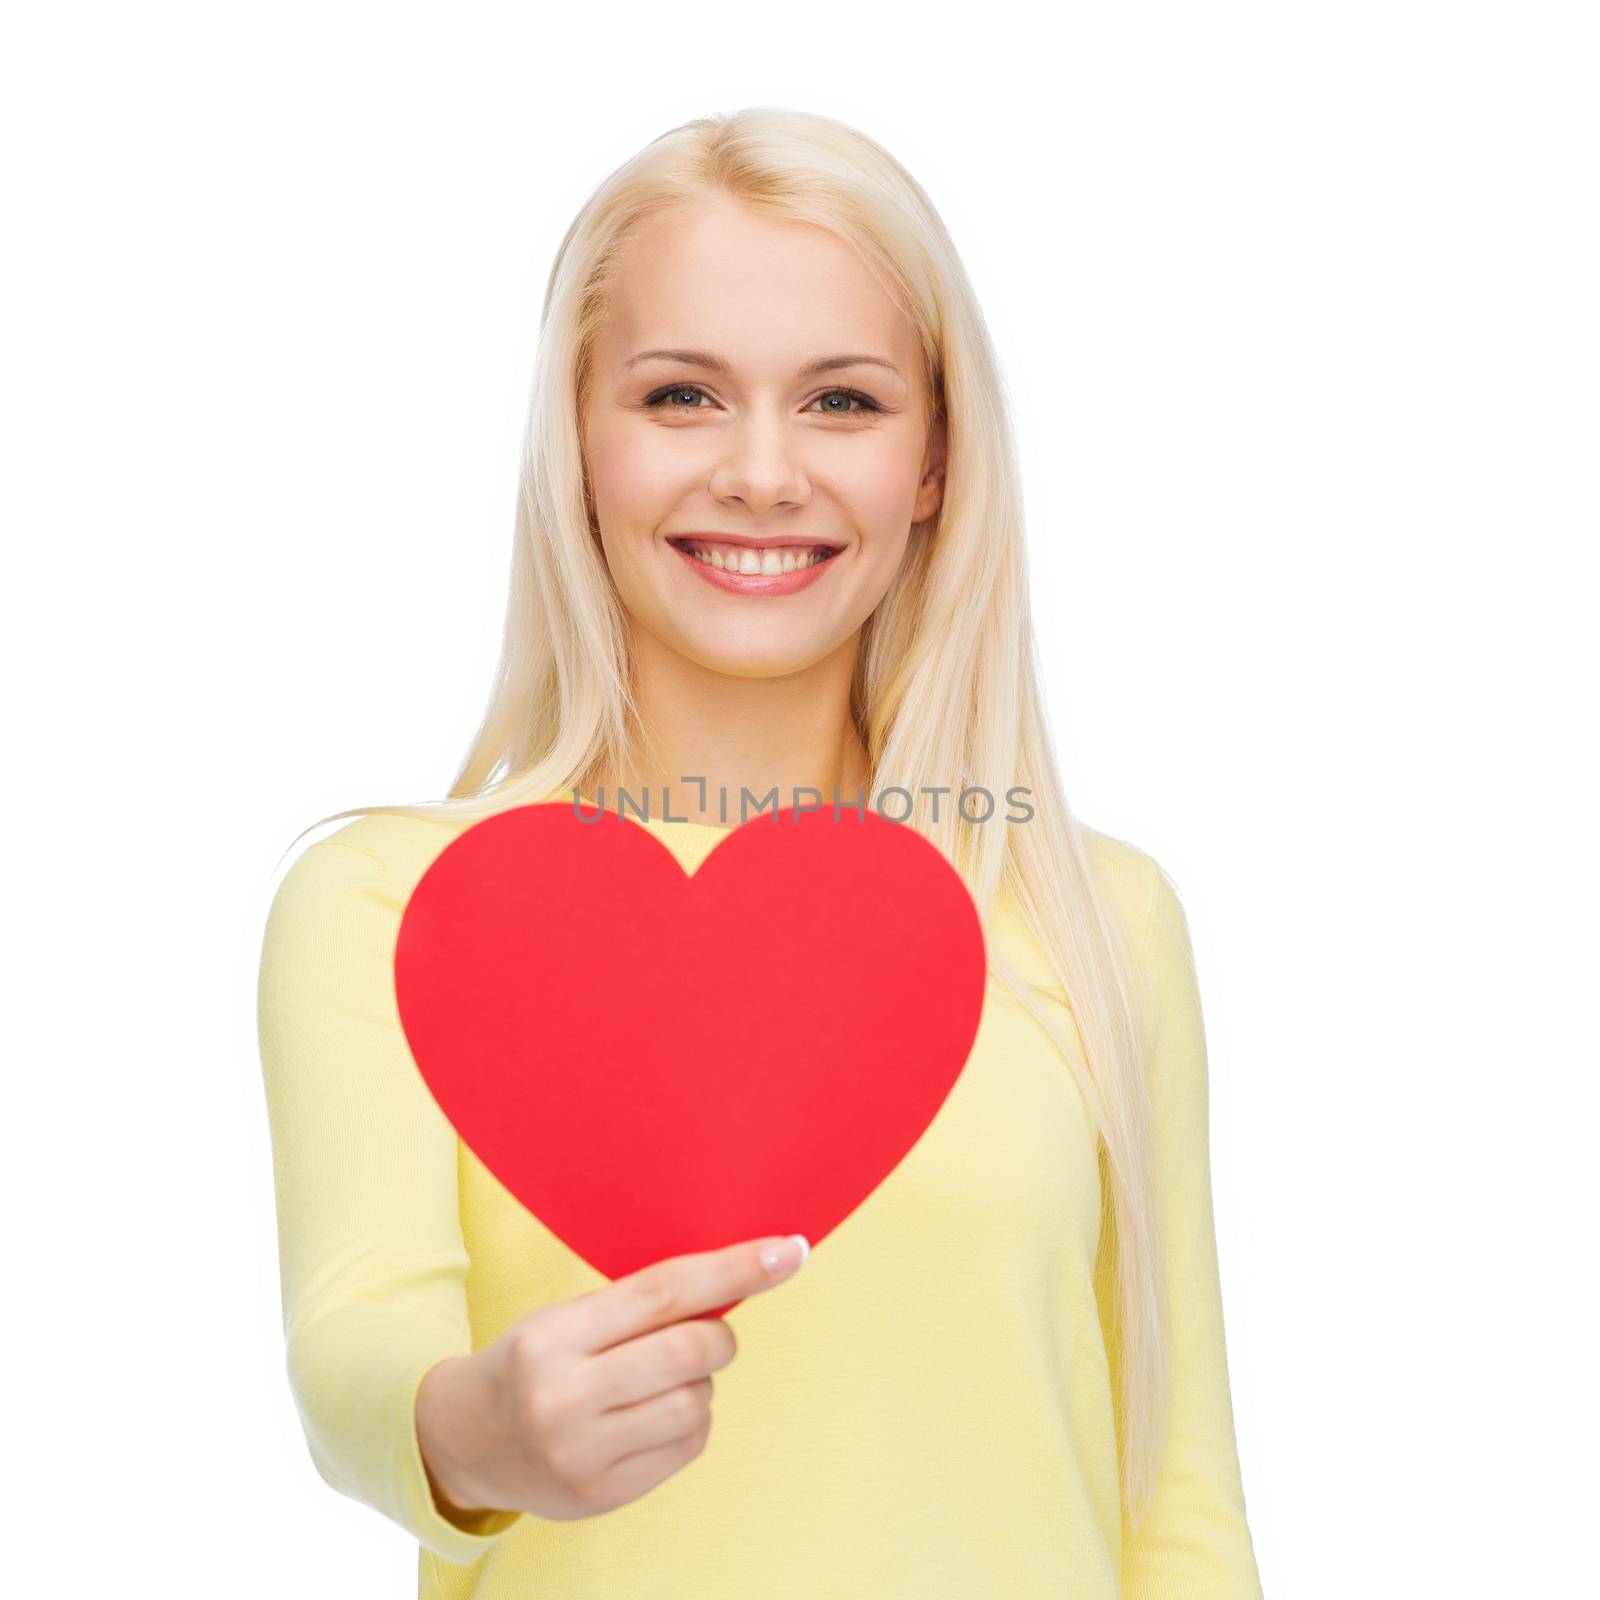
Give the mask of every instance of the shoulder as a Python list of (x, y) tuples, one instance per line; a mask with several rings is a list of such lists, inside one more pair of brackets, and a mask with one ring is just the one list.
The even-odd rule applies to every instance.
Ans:
[(1183, 914), (1175, 883), (1160, 862), (1148, 852), (1126, 840), (1080, 822), (1079, 829), (1086, 852), (1102, 890), (1122, 918), (1131, 935), (1135, 948), (1144, 948), (1160, 922)]
[(407, 895), (440, 852), (465, 829), (464, 822), (420, 816), (365, 812), (304, 848), (291, 865), (284, 881), (295, 876), (329, 881), (379, 879), (392, 883)]
[(386, 1004), (389, 966), (399, 926), (417, 880), (463, 825), (387, 813), (363, 813), (298, 850), (278, 880), (266, 911), (259, 960), (259, 1007), (264, 1026), (288, 1025), (301, 1016), (325, 1016), (328, 1006), (350, 1006), (352, 995), (365, 992), (371, 1005), (380, 1009)]
[(359, 939), (376, 946), (391, 939), (413, 890), (426, 869), (465, 825), (426, 817), (365, 812), (298, 850), (271, 891), (266, 936), (269, 949), (318, 946)]
[(1119, 907), (1129, 934), (1129, 948), (1136, 966), (1142, 1005), (1150, 1006), (1163, 1027), (1172, 1018), (1186, 1015), (1198, 1005), (1195, 955), (1187, 917), (1176, 881), (1159, 860), (1131, 843), (1101, 831), (1083, 827), (1084, 843), (1107, 895)]
[[(1172, 892), (1169, 878), (1154, 857), (1131, 842), (1075, 819), (1074, 826), (1081, 851), (1106, 916), (1120, 928), (1128, 954), (1141, 966), (1147, 965), (1146, 949), (1155, 911), (1162, 896)], [(1000, 893), (991, 926), (994, 939), (1004, 948), (1021, 975), (1040, 988), (1060, 993), (1059, 981), (1009, 886)], [(1080, 915), (1091, 915), (1089, 906), (1080, 906)]]
[(1103, 881), (1129, 915), (1142, 1016), (1158, 1054), (1164, 1057), (1166, 1042), (1174, 1038), (1193, 1040), (1203, 1037), (1198, 974), (1187, 915), (1174, 878), (1156, 858), (1126, 841), (1085, 828), (1084, 833), (1091, 856), (1099, 866)]

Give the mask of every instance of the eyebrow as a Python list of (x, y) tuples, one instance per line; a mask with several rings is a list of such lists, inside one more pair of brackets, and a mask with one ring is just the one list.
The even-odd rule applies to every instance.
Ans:
[[(652, 359), (668, 360), (726, 374), (730, 369), (726, 361), (710, 352), (690, 349), (655, 349), (636, 354), (623, 363), (623, 370)], [(831, 371), (861, 365), (877, 365), (900, 377), (899, 368), (892, 362), (879, 356), (863, 353), (852, 353), (820, 358), (803, 367), (798, 376), (807, 378)]]

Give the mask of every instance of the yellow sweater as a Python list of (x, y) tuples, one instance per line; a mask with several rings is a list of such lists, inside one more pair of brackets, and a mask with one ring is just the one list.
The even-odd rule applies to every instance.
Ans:
[[(1113, 1402), (1114, 1348), (1107, 1351), (1096, 1128), (1066, 1063), (1027, 1012), (991, 981), (973, 1051), (951, 1094), (907, 1157), (789, 1280), (729, 1312), (740, 1352), (714, 1379), (713, 1424), (703, 1455), (635, 1501), (599, 1516), (564, 1522), (503, 1510), (458, 1526), (433, 1503), (416, 1439), (413, 1397), (425, 1372), (441, 1359), (483, 1348), (536, 1306), (585, 1293), (606, 1281), (518, 1204), (460, 1141), (418, 1074), (397, 1019), (392, 960), (398, 922), (412, 887), (462, 825), (379, 815), (359, 817), (296, 858), (271, 903), (260, 964), (259, 1028), (273, 1150), (288, 1377), (316, 1469), (333, 1488), (382, 1512), (418, 1540), (420, 1600), (781, 1600), (1245, 1600), (1262, 1595), (1246, 1518), (1232, 1416), (1210, 1190), (1206, 1048), (1187, 922), (1165, 874), (1136, 848), (1090, 829), (1091, 855), (1153, 969), (1162, 1029), (1151, 1062), (1158, 1201), (1171, 1309), (1172, 1412), (1154, 1506), (1130, 1536), (1120, 1520)], [(691, 873), (727, 832), (709, 824), (652, 820), (645, 825)], [(1050, 979), (1039, 949), (1004, 903), (986, 929), (1036, 978)]]

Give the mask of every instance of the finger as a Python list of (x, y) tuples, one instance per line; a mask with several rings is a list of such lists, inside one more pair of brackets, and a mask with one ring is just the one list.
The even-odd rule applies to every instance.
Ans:
[(568, 1304), (584, 1318), (577, 1346), (593, 1354), (625, 1340), (730, 1305), (786, 1279), (799, 1269), (810, 1249), (800, 1236), (775, 1236), (738, 1243), (724, 1249), (666, 1258)]
[(631, 1406), (648, 1398), (703, 1379), (729, 1365), (737, 1352), (737, 1341), (731, 1326), (719, 1320), (692, 1318), (611, 1347), (590, 1358), (592, 1364), (586, 1378), (595, 1393), (605, 1396), (601, 1404), (608, 1410)]

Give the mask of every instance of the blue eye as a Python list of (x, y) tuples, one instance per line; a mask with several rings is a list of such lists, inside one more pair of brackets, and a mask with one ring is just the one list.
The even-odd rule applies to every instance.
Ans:
[[(699, 394), (703, 395), (703, 391), (692, 385), (677, 385), (658, 391), (646, 399), (645, 405), (651, 407), (660, 407), (667, 397), (688, 394)], [(671, 409), (700, 409), (700, 407), (671, 407)]]
[[(645, 407), (671, 409), (706, 409), (706, 407), (695, 405), (678, 406), (665, 404), (669, 397), (694, 396), (710, 399), (698, 385), (673, 385), (653, 393), (644, 401)], [(848, 401), (858, 402), (864, 410), (875, 412), (882, 411), (881, 407), (869, 397), (857, 391), (841, 388), (827, 391), (817, 399), (826, 400), (842, 395)], [(860, 414), (852, 409), (828, 408), (832, 414), (844, 416)]]
[[(835, 396), (842, 396), (849, 400), (859, 401), (865, 409), (878, 412), (881, 408), (869, 397), (857, 391), (846, 389), (834, 389), (817, 398), (826, 400)], [(843, 411), (836, 411), (835, 414), (846, 415), (853, 414), (848, 409)]]

